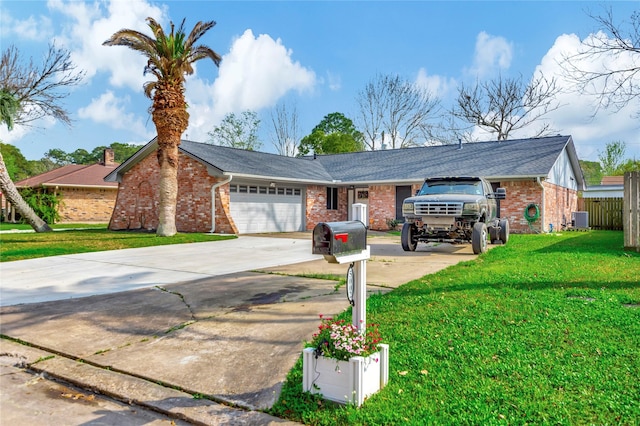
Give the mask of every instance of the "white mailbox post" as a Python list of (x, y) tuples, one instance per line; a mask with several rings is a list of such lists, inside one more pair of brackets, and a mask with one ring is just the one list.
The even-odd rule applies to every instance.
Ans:
[[(368, 357), (354, 356), (348, 361), (328, 360), (318, 354), (314, 348), (306, 348), (303, 352), (303, 390), (322, 394), (324, 398), (339, 402), (347, 402), (360, 406), (366, 398), (376, 392), (387, 384), (388, 380), (389, 348), (387, 344), (379, 344), (377, 353)], [(366, 333), (366, 301), (367, 297), (366, 286), (366, 262), (370, 257), (370, 246), (366, 244), (366, 204), (353, 204), (352, 209), (353, 221), (320, 223), (313, 230), (312, 250), (314, 254), (322, 254), (329, 263), (350, 264), (347, 273), (347, 296), (352, 306), (352, 324), (362, 334)], [(339, 362), (341, 367), (337, 368)]]
[[(367, 296), (366, 291), (366, 262), (370, 257), (370, 246), (367, 244), (366, 249), (362, 254), (362, 258), (354, 260), (353, 275), (354, 281), (353, 286), (354, 290), (352, 314), (352, 324), (357, 327), (359, 332), (364, 333), (366, 330), (366, 300)], [(352, 204), (352, 217), (366, 225), (366, 204)]]

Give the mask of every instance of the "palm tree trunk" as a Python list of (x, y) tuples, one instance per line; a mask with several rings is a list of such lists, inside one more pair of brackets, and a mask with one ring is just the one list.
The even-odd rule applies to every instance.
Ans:
[(176, 222), (177, 190), (178, 152), (178, 144), (164, 143), (159, 143), (158, 154), (158, 160), (160, 168), (159, 191), (159, 222), (156, 235), (161, 236), (172, 236), (177, 233)]
[(47, 223), (42, 220), (24, 200), (18, 191), (10, 177), (6, 168), (2, 155), (0, 153), (0, 187), (2, 193), (18, 212), (32, 227), (37, 232), (47, 232), (52, 230)]

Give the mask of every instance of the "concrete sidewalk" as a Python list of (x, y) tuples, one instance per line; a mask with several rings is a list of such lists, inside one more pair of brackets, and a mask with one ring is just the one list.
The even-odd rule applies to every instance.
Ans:
[[(346, 273), (347, 265), (333, 265), (311, 254), (310, 240), (295, 238), (240, 237), (234, 251), (227, 242), (201, 243), (173, 247), (172, 251), (122, 251), (111, 254), (108, 261), (99, 254), (81, 255), (41, 263), (43, 269), (37, 275), (42, 285), (29, 281), (30, 273), (12, 265), (11, 274), (30, 286), (26, 292), (33, 297), (44, 287), (54, 285), (74, 274), (78, 280), (80, 267), (87, 268), (87, 275), (98, 274), (102, 286), (130, 288), (145, 287), (121, 292), (45, 302), (6, 306), (0, 309), (2, 334), (30, 346), (7, 339), (0, 340), (0, 354), (21, 360), (35, 371), (41, 371), (70, 383), (198, 424), (267, 424), (283, 422), (262, 412), (275, 403), (287, 374), (301, 354), (302, 344), (317, 328), (319, 314), (334, 315), (349, 307), (343, 290), (334, 291), (335, 281), (290, 276), (301, 273)], [(403, 252), (397, 237), (371, 237), (372, 257), (367, 263), (368, 290), (383, 292), (458, 262), (476, 258), (468, 245), (420, 245), (417, 252)], [(90, 277), (70, 285), (72, 290), (81, 292), (94, 283)], [(71, 264), (75, 270), (47, 276), (46, 270), (67, 269)], [(7, 270), (2, 263), (3, 299)], [(206, 399), (194, 399), (192, 395), (207, 395)]]

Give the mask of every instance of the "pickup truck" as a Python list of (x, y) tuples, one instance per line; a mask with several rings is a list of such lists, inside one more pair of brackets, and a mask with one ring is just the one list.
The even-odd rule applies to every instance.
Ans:
[(474, 254), (484, 253), (487, 249), (487, 240), (490, 239), (492, 244), (501, 243), (506, 244), (509, 237), (509, 221), (498, 217), (497, 200), (506, 199), (506, 192), (504, 188), (498, 188), (494, 192), (490, 183), (481, 177), (432, 177), (426, 179), (416, 195), (404, 200), (402, 208), (404, 219), (401, 236), (402, 249), (406, 251), (415, 251), (418, 242), (430, 242), (471, 243)]

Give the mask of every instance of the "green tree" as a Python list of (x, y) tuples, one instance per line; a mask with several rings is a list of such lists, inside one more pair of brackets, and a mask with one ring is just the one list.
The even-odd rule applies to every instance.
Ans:
[(321, 122), (313, 129), (311, 134), (306, 136), (300, 141), (299, 148), (299, 155), (306, 155), (312, 152), (318, 154), (328, 154), (363, 151), (365, 147), (362, 133), (357, 130), (352, 121), (341, 113), (335, 112), (325, 116)]
[[(70, 59), (70, 52), (64, 49), (58, 49), (52, 43), (40, 67), (32, 61), (26, 62), (21, 61), (18, 50), (13, 46), (4, 51), (0, 60), (0, 124), (5, 124), (11, 132), (15, 124), (25, 124), (44, 117), (51, 117), (69, 126), (71, 121), (66, 110), (61, 106), (61, 100), (68, 95), (67, 88), (79, 84), (84, 76), (83, 72), (76, 71), (76, 67)], [(52, 230), (25, 201), (17, 190), (13, 181), (10, 177), (1, 154), (0, 155), (0, 189), (5, 197), (22, 217), (37, 232), (46, 232)]]
[(242, 112), (240, 116), (236, 116), (233, 112), (226, 115), (219, 126), (215, 126), (213, 130), (208, 133), (210, 137), (210, 143), (217, 145), (224, 146), (252, 151), (258, 150), (262, 145), (258, 138), (258, 130), (260, 122), (256, 112), (248, 110)]
[(602, 176), (603, 176), (600, 163), (593, 161), (580, 160), (579, 162), (587, 185), (599, 185), (602, 180)]
[(194, 44), (209, 30), (216, 25), (214, 21), (196, 23), (189, 35), (184, 32), (184, 19), (176, 32), (172, 21), (171, 31), (167, 34), (153, 18), (149, 17), (147, 23), (154, 37), (129, 29), (121, 29), (102, 44), (108, 46), (123, 46), (133, 49), (149, 59), (143, 73), (151, 73), (157, 80), (145, 82), (143, 93), (153, 101), (151, 108), (152, 119), (156, 127), (158, 147), (157, 156), (160, 171), (159, 194), (159, 224), (155, 234), (159, 236), (171, 236), (176, 234), (176, 217), (178, 182), (177, 175), (179, 164), (178, 148), (182, 135), (188, 126), (189, 118), (184, 93), (186, 76), (194, 73), (193, 64), (198, 60), (209, 58), (218, 66), (221, 61), (221, 56), (207, 46)]
[(92, 164), (97, 162), (98, 160), (94, 159), (94, 157), (85, 149), (79, 148), (69, 154), (70, 159), (72, 164)]
[(2, 154), (7, 171), (12, 181), (19, 181), (27, 178), (33, 175), (33, 164), (25, 158), (19, 149), (13, 145), (2, 143), (0, 141), (0, 151)]
[(640, 160), (636, 159), (629, 159), (620, 164), (616, 170), (616, 175), (624, 175), (624, 173), (629, 172), (640, 171)]
[(69, 164), (93, 164), (100, 163), (103, 159), (105, 150), (111, 148), (114, 152), (114, 161), (117, 163), (122, 163), (140, 149), (139, 145), (119, 143), (115, 142), (108, 146), (97, 146), (90, 153), (85, 149), (80, 148), (70, 153), (58, 148), (54, 148), (47, 151), (44, 157), (41, 161), (50, 164), (54, 164), (53, 168), (63, 166)]
[[(138, 151), (141, 147), (140, 145), (120, 143), (118, 142), (112, 142), (110, 147), (114, 152), (114, 161), (117, 163), (122, 163)], [(104, 152), (104, 147), (96, 147), (92, 152), (93, 155), (99, 155), (97, 160), (101, 160)]]
[(49, 161), (57, 167), (60, 167), (71, 163), (71, 159), (68, 153), (61, 149), (57, 148), (53, 148), (44, 153), (44, 158)]
[(617, 175), (617, 169), (623, 162), (626, 149), (626, 144), (622, 141), (615, 141), (606, 144), (604, 152), (599, 153), (599, 159), (602, 167), (602, 171), (605, 176)]

